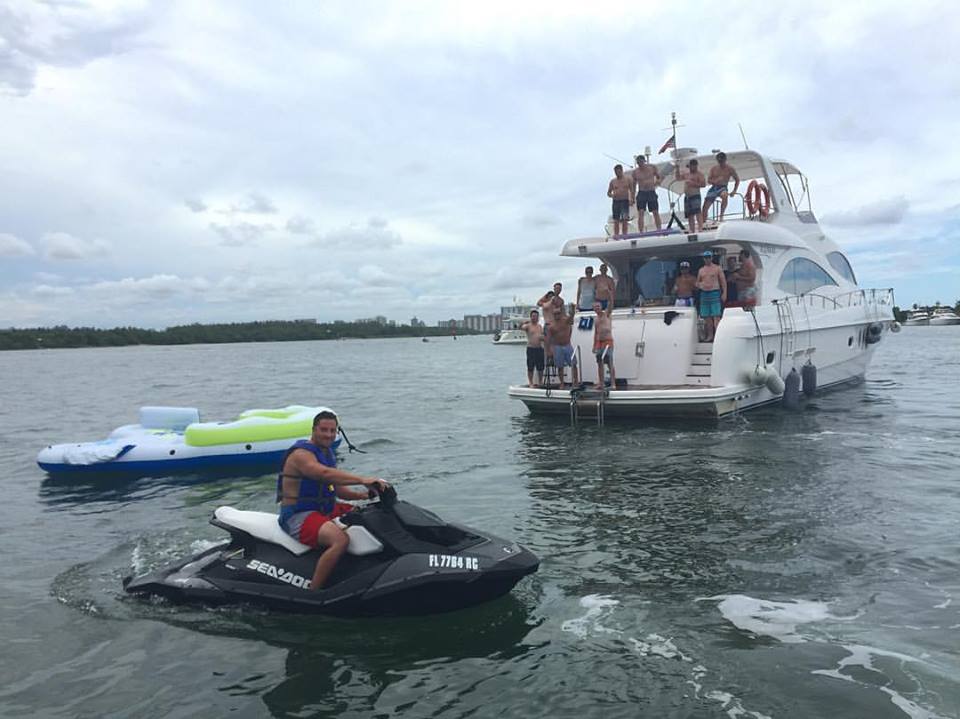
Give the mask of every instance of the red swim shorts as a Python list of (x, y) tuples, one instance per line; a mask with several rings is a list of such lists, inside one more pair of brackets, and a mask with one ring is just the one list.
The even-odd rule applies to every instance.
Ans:
[(309, 513), (302, 523), (299, 534), (299, 541), (311, 547), (318, 547), (317, 537), (318, 532), (323, 525), (328, 522), (349, 512), (353, 509), (353, 505), (337, 502), (334, 507), (333, 511), (328, 515), (315, 511)]

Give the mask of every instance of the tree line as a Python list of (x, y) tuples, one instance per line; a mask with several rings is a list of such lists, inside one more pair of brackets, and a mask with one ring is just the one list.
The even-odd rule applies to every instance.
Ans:
[[(160, 330), (126, 327), (107, 329), (59, 326), (41, 328), (9, 329), (0, 330), (0, 350), (55, 348), (104, 347), (134, 345), (175, 345), (209, 343), (267, 342), (372, 338), (451, 336), (452, 330), (446, 327), (413, 327), (409, 325), (391, 325), (374, 322), (350, 322), (316, 323), (308, 321), (276, 321), (211, 324), (195, 324), (175, 326)], [(456, 328), (456, 334), (481, 334), (465, 328)]]

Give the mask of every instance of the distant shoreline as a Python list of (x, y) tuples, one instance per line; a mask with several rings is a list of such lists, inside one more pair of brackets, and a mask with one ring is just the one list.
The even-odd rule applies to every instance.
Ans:
[(174, 345), (240, 343), (408, 337), (448, 337), (452, 335), (489, 334), (472, 330), (457, 328), (456, 333), (447, 327), (413, 327), (409, 325), (384, 325), (373, 322), (348, 322), (318, 323), (306, 321), (267, 321), (223, 324), (194, 324), (170, 327), (163, 330), (155, 330), (130, 327), (103, 329), (84, 327), (72, 328), (64, 326), (0, 330), (0, 351), (146, 345)]

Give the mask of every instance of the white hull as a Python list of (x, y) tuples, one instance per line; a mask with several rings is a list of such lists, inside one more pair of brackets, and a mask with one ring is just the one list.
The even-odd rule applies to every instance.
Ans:
[(929, 325), (934, 326), (941, 326), (956, 325), (960, 324), (960, 317), (956, 316), (941, 316), (939, 317), (935, 316), (929, 320)]
[[(603, 393), (602, 400), (597, 392), (574, 393), (578, 415), (590, 415), (602, 411), (605, 416), (648, 416), (719, 417), (780, 401), (781, 396), (764, 385), (751, 384), (749, 375), (761, 359), (773, 358), (764, 370), (785, 378), (792, 368), (799, 372), (808, 359), (817, 367), (817, 391), (863, 380), (876, 343), (866, 342), (870, 325), (882, 326), (880, 337), (888, 330), (893, 319), (891, 307), (864, 305), (818, 312), (809, 307), (792, 333), (778, 331), (776, 306), (757, 307), (755, 324), (750, 313), (737, 308), (727, 310), (713, 345), (696, 342), (696, 319), (692, 308), (651, 308), (644, 312), (618, 310), (614, 312), (615, 362), (618, 378), (625, 379), (627, 386)], [(570, 390), (530, 388), (522, 385), (509, 387), (509, 397), (522, 401), (533, 412), (570, 413), (572, 397)], [(589, 351), (593, 333), (575, 329), (574, 343), (582, 360), (584, 380), (596, 382), (597, 365)], [(665, 312), (680, 312), (667, 326), (664, 321)], [(756, 334), (759, 325), (762, 341)]]
[(908, 319), (904, 322), (904, 326), (923, 326), (928, 325), (931, 323), (929, 319), (926, 318), (922, 319)]
[(506, 330), (501, 332), (499, 336), (492, 340), (494, 344), (501, 345), (523, 345), (527, 344), (527, 337), (525, 332), (521, 330)]

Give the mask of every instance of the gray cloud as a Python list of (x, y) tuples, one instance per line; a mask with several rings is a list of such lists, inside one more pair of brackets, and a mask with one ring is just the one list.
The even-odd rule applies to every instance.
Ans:
[(271, 214), (276, 212), (276, 208), (271, 200), (263, 194), (252, 192), (245, 196), (235, 205), (231, 208), (234, 212), (238, 212), (252, 214)]
[(389, 229), (387, 221), (379, 217), (370, 217), (365, 226), (356, 224), (340, 228), (317, 235), (314, 244), (321, 246), (346, 246), (354, 250), (367, 249), (388, 249), (402, 244), (402, 238), (399, 233)]
[(101, 57), (123, 53), (143, 45), (138, 38), (146, 27), (149, 19), (146, 11), (123, 9), (111, 12), (98, 7), (86, 7), (72, 4), (58, 7), (53, 4), (36, 3), (22, 5), (16, 8), (8, 6), (0, 8), (0, 88), (12, 94), (23, 96), (29, 94), (33, 88), (37, 72), (42, 65), (63, 66), (81, 66)]
[(258, 243), (263, 236), (275, 228), (271, 225), (257, 225), (246, 222), (239, 222), (228, 225), (210, 222), (210, 229), (220, 236), (222, 245), (230, 247), (245, 246)]
[(0, 257), (9, 257), (26, 256), (35, 254), (34, 248), (30, 244), (16, 236), (8, 233), (0, 233)]
[(288, 219), (286, 226), (287, 231), (293, 234), (304, 235), (316, 235), (317, 231), (315, 222), (310, 218), (303, 216), (293, 216)]
[(561, 223), (557, 215), (544, 212), (527, 214), (521, 218), (521, 222), (524, 227), (541, 228), (555, 226)]
[(855, 209), (842, 211), (836, 211), (821, 218), (824, 224), (840, 227), (847, 227), (877, 225), (895, 225), (901, 223), (909, 208), (909, 201), (902, 195), (867, 204)]
[(102, 239), (85, 240), (64, 232), (53, 232), (44, 234), (42, 239), (45, 248), (44, 253), (45, 258), (49, 260), (85, 260), (105, 256), (109, 250), (109, 245)]
[(206, 204), (202, 200), (190, 198), (184, 199), (184, 205), (194, 213), (200, 213), (205, 212), (208, 208)]

